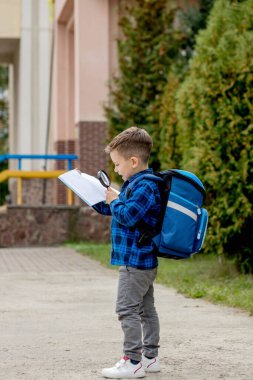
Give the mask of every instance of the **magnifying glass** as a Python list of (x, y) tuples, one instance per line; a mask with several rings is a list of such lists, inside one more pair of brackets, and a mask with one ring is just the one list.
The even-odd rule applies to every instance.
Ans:
[(107, 173), (103, 170), (99, 170), (97, 174), (97, 177), (102, 185), (107, 188), (110, 187), (111, 181)]

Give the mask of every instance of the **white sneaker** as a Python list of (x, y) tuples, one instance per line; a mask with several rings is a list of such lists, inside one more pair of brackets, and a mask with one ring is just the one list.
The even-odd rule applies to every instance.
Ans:
[(149, 359), (142, 354), (142, 359), (141, 363), (143, 364), (143, 369), (144, 367), (145, 372), (156, 373), (154, 372), (159, 372), (160, 370), (159, 358), (157, 357), (150, 359)]
[(136, 365), (132, 364), (129, 358), (125, 356), (117, 363), (116, 363), (114, 367), (102, 369), (102, 375), (107, 378), (116, 379), (124, 379), (141, 378), (145, 377), (145, 371), (144, 371), (142, 362), (141, 362)]

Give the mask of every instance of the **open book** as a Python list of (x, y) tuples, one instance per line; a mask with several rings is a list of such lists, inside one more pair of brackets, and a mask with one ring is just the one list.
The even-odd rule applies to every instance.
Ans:
[[(105, 201), (106, 197), (106, 189), (100, 182), (96, 177), (83, 173), (79, 169), (75, 169), (67, 172), (57, 177), (69, 188), (86, 203), (91, 206), (102, 201)], [(119, 193), (116, 189), (112, 189), (118, 193)]]

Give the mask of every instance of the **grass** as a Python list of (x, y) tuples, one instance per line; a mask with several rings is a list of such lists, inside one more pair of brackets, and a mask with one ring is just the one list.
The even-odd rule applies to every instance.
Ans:
[[(188, 260), (181, 260), (179, 261), (160, 258), (157, 282), (176, 289), (179, 292), (192, 298), (202, 298), (211, 302), (242, 309), (253, 315), (253, 275), (247, 275), (238, 273), (235, 266), (232, 261), (228, 261), (215, 256), (209, 256), (198, 254)], [(110, 244), (84, 243), (67, 243), (67, 245), (75, 250), (96, 260), (106, 267), (117, 268), (110, 265)]]

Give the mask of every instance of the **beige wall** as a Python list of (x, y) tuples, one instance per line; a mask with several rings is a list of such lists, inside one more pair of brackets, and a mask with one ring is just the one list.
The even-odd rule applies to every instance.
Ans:
[(108, 85), (111, 75), (117, 71), (116, 40), (118, 33), (118, 26), (119, 0), (55, 0), (55, 51), (53, 85), (53, 128), (56, 153), (70, 153), (74, 152), (79, 155), (78, 166), (83, 171), (95, 175), (100, 168), (107, 169), (107, 158), (104, 151), (107, 130), (104, 109), (104, 104), (108, 102)]
[(64, 140), (73, 140), (75, 127), (74, 122), (74, 82), (75, 78), (74, 69), (74, 25), (73, 16), (74, 4), (72, 0), (58, 0), (55, 5), (55, 14), (56, 18), (55, 29), (55, 51), (53, 85), (53, 119), (54, 139), (55, 141)]
[(117, 71), (116, 46), (115, 40), (118, 32), (117, 22), (118, 12), (118, 0), (55, 0), (55, 52), (54, 69), (53, 124), (55, 141), (64, 140), (71, 140), (76, 138), (75, 127), (78, 123), (94, 121), (101, 122), (105, 121), (103, 105), (108, 99), (108, 82), (111, 75)]
[(55, 0), (55, 5), (54, 9), (55, 19), (59, 22), (65, 23), (68, 20), (69, 16), (73, 9), (75, 0)]
[(109, 4), (108, 0), (92, 0), (80, 0), (75, 2), (75, 18), (76, 22), (75, 35), (76, 52), (75, 57), (76, 82), (75, 95), (75, 122), (84, 121), (104, 121), (103, 102), (106, 101), (108, 92), (107, 86), (107, 82), (109, 78)]
[[(9, 113), (10, 117), (9, 124), (9, 153), (18, 154), (44, 154), (46, 149), (46, 136), (47, 128), (50, 70), (50, 59), (52, 35), (52, 23), (49, 16), (50, 12), (48, 0), (0, 0), (0, 64), (5, 63), (9, 64)], [(43, 162), (25, 160), (23, 164), (23, 170), (41, 170)], [(10, 169), (17, 169), (17, 162), (13, 159), (10, 163)], [(50, 154), (53, 149), (49, 149)]]
[(20, 36), (20, 26), (21, 4), (21, 0), (1, 0), (0, 3), (0, 38), (19, 38)]

